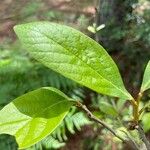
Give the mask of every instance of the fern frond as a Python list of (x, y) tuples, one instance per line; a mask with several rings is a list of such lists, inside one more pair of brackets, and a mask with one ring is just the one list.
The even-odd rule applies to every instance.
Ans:
[(53, 149), (51, 148), (56, 149), (63, 147), (65, 144), (64, 142), (61, 142), (54, 138), (55, 137), (49, 136), (47, 137), (41, 141), (42, 145), (45, 149)]
[(58, 139), (60, 140), (58, 141), (65, 141), (67, 140), (66, 129), (72, 134), (75, 134), (76, 130), (80, 131), (82, 126), (86, 125), (91, 123), (85, 116), (83, 112), (76, 112), (76, 108), (74, 106), (72, 109), (65, 118), (62, 124), (58, 127), (57, 128), (53, 133), (52, 136), (53, 136)]

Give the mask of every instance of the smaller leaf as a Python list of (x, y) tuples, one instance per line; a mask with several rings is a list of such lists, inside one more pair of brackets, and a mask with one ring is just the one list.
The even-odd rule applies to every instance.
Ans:
[(4, 107), (0, 112), (0, 134), (6, 133), (7, 134), (14, 135), (16, 138), (17, 143), (19, 144), (19, 148), (26, 148), (40, 141), (55, 130), (55, 129), (62, 121), (68, 112), (72, 104), (72, 103), (67, 96), (58, 90), (54, 88), (50, 88), (46, 87), (45, 88), (41, 88), (25, 94), (17, 98), (9, 104)]
[(143, 117), (142, 118), (143, 127), (145, 132), (148, 132), (146, 131), (150, 130), (150, 113), (145, 113)]
[(141, 92), (143, 92), (148, 89), (150, 88), (150, 60), (147, 65), (145, 70), (142, 84), (141, 88)]
[(106, 102), (102, 101), (99, 102), (99, 107), (102, 112), (108, 115), (117, 116), (118, 114), (118, 113), (114, 107), (110, 104)]

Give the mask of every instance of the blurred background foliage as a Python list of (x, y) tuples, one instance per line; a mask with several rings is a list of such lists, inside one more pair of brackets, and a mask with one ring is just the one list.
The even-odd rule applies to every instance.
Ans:
[[(23, 23), (34, 21), (45, 20), (65, 24), (73, 27), (83, 32), (103, 45), (116, 62), (119, 68), (126, 86), (135, 97), (138, 93), (144, 69), (150, 57), (150, 1), (146, 0), (84, 0), (20, 0), (4, 0), (0, 2), (0, 109), (2, 109), (5, 105), (18, 96), (32, 90), (42, 86), (51, 86), (56, 87), (75, 99), (81, 99), (90, 109), (95, 115), (109, 123), (123, 136), (128, 136), (133, 135), (139, 141), (138, 137), (134, 131), (126, 131), (125, 127), (131, 119), (132, 108), (124, 101), (119, 99), (109, 98), (96, 93), (56, 73), (40, 64), (29, 56), (26, 51), (21, 45), (17, 39), (13, 31), (13, 25)], [(127, 149), (129, 145), (123, 145), (107, 131), (97, 126), (88, 120), (85, 115), (74, 107), (72, 107), (62, 124), (55, 130), (53, 134), (47, 137), (40, 142), (28, 149), (29, 150), (46, 150), (50, 149), (73, 150), (110, 150)], [(144, 125), (144, 129), (148, 137), (150, 137), (150, 106), (149, 102), (150, 96), (150, 92), (147, 91), (141, 103), (141, 109), (145, 103), (146, 105), (141, 118)], [(0, 135), (0, 150), (17, 150), (17, 145), (13, 137), (6, 135)]]

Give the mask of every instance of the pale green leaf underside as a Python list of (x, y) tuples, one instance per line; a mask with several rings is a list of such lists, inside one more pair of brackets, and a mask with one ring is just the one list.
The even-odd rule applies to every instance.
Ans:
[(143, 80), (141, 88), (141, 92), (142, 92), (150, 88), (150, 60), (147, 65), (144, 73)]
[(19, 97), (3, 108), (0, 112), (0, 134), (4, 134), (2, 133), (13, 135), (15, 136), (20, 149), (28, 147), (36, 143), (41, 140), (52, 132), (61, 122), (65, 116), (68, 112), (71, 105), (71, 102), (70, 102), (68, 97), (61, 92), (53, 88), (52, 88), (44, 87), (46, 88), (41, 88), (34, 91), (28, 93)]
[(46, 66), (75, 81), (87, 87), (100, 93), (117, 97), (128, 99), (132, 99), (131, 95), (129, 94), (125, 88), (118, 70), (117, 66), (105, 50), (97, 43), (93, 40), (82, 33), (70, 27), (53, 23), (45, 22), (35, 22), (21, 25), (17, 25), (14, 29), (19, 38), (33, 57), (42, 63)]

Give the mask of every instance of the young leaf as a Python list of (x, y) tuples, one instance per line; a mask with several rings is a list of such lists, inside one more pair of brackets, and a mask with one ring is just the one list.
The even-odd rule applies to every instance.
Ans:
[(0, 134), (4, 134), (2, 133), (13, 135), (15, 136), (18, 144), (19, 144), (19, 148), (26, 148), (36, 143), (41, 140), (52, 132), (61, 122), (65, 116), (68, 112), (68, 111), (71, 106), (71, 102), (70, 102), (68, 97), (57, 89), (53, 88), (44, 87), (28, 93), (21, 96), (17, 98), (9, 104), (4, 107), (0, 112)]
[(30, 23), (15, 26), (14, 29), (19, 38), (33, 57), (42, 63), (46, 66), (73, 80), (98, 92), (104, 94), (127, 99), (132, 99), (132, 97), (125, 88), (118, 70), (117, 66), (102, 46), (101, 46), (93, 40), (82, 33), (70, 27), (53, 23), (45, 22), (36, 22)]
[(148, 89), (150, 88), (150, 60), (147, 65), (145, 70), (142, 84), (141, 88), (141, 92), (143, 92)]

